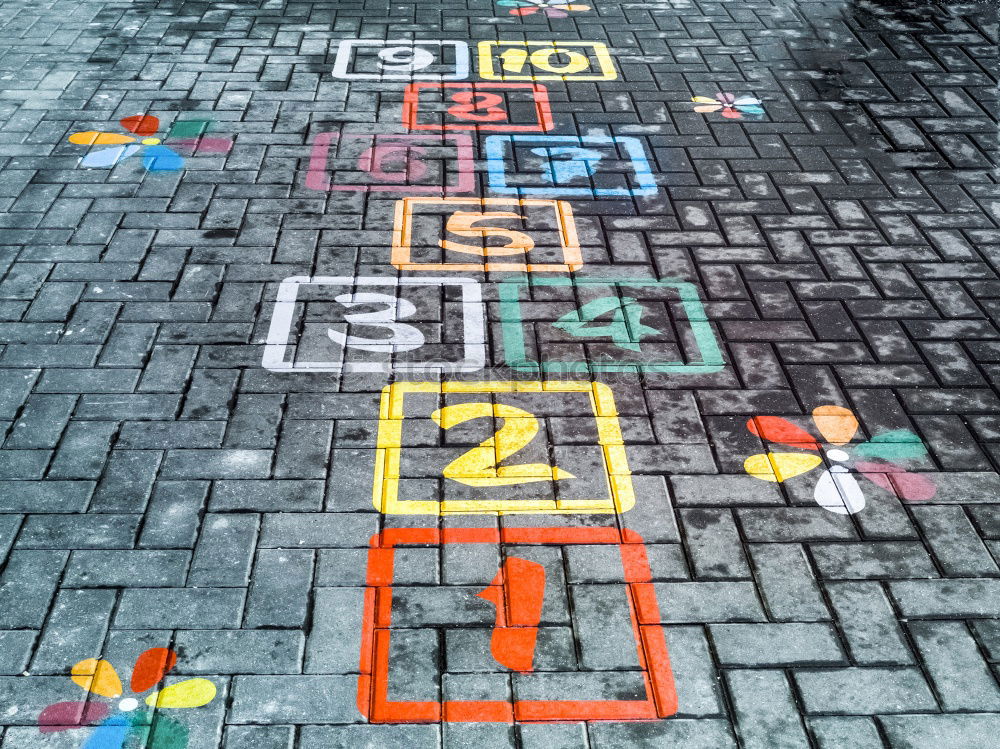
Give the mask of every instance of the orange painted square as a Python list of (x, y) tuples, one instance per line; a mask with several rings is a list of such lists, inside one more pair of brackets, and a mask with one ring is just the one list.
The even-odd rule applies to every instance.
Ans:
[[(568, 527), (560, 528), (397, 528), (384, 530), (370, 539), (363, 621), (357, 700), (359, 710), (370, 723), (482, 722), (534, 722), (651, 720), (668, 717), (677, 712), (677, 699), (669, 656), (651, 583), (651, 571), (642, 538), (635, 531), (612, 528)], [(606, 544), (619, 546), (629, 600), (630, 618), (646, 693), (643, 700), (541, 700), (483, 701), (479, 700), (389, 701), (388, 694), (391, 672), (389, 653), (395, 547), (408, 545), (435, 546), (478, 543), (527, 545)]]
[[(498, 271), (529, 272), (572, 272), (582, 267), (583, 260), (571, 205), (568, 201), (548, 199), (474, 198), (436, 198), (408, 197), (398, 201), (395, 208), (391, 258), (392, 265), (401, 270), (412, 271), (448, 271), (475, 272)], [(563, 257), (563, 263), (529, 263), (526, 252), (523, 262), (490, 261), (485, 258), (483, 263), (428, 263), (412, 262), (411, 251), (414, 207), (421, 204), (436, 205), (455, 205), (457, 211), (462, 206), (473, 206), (477, 208), (504, 208), (551, 209), (555, 215)]]
[[(402, 122), (409, 130), (470, 130), (482, 132), (544, 132), (552, 129), (554, 125), (547, 90), (544, 85), (529, 83), (409, 83), (404, 92)], [(536, 122), (528, 124), (521, 124), (466, 121), (454, 115), (449, 115), (454, 121), (443, 123), (420, 123), (420, 92), (437, 91), (443, 94), (453, 92), (458, 93), (462, 92), (490, 94), (493, 90), (502, 91), (515, 91), (520, 90), (530, 94), (535, 108)], [(454, 106), (460, 106), (462, 102), (455, 102)], [(442, 116), (449, 117), (446, 112), (441, 112)], [(511, 114), (508, 109), (508, 121)]]

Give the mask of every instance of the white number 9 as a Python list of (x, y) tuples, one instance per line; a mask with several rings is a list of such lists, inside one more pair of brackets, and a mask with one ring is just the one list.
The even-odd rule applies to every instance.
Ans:
[(414, 46), (396, 46), (381, 49), (378, 53), (378, 64), (381, 70), (389, 72), (412, 72), (429, 67), (434, 61), (434, 55), (426, 49)]

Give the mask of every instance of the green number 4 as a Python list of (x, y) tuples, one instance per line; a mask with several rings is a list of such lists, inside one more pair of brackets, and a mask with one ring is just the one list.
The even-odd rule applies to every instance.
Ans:
[[(646, 310), (635, 298), (627, 297), (608, 296), (595, 299), (564, 315), (555, 322), (554, 326), (575, 337), (586, 338), (609, 338), (618, 347), (636, 352), (641, 352), (640, 343), (644, 337), (661, 334), (659, 330), (642, 324), (641, 319)], [(605, 324), (592, 324), (610, 313), (610, 321)]]

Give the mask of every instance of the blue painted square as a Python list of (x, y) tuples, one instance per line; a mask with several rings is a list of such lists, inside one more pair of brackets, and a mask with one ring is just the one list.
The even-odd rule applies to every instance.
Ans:
[[(530, 195), (597, 197), (629, 197), (654, 195), (659, 191), (641, 140), (635, 137), (526, 135), (496, 135), (485, 138), (489, 188), (498, 194), (523, 196)], [(535, 161), (539, 166), (535, 171), (513, 172), (507, 165), (524, 165)], [(616, 176), (629, 183), (621, 186), (609, 186), (608, 182)], [(625, 170), (608, 168), (614, 161), (627, 166)], [(524, 184), (535, 176), (534, 184)]]

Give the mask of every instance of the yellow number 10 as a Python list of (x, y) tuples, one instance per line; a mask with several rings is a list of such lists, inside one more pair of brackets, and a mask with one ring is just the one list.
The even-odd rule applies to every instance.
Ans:
[(521, 464), (499, 467), (499, 464), (528, 445), (538, 433), (539, 429), (537, 417), (527, 411), (508, 405), (477, 402), (443, 407), (433, 412), (430, 417), (444, 430), (474, 419), (495, 417), (504, 419), (504, 423), (494, 435), (449, 463), (442, 472), (445, 477), (469, 486), (480, 487), (505, 486), (524, 483), (575, 478), (572, 474), (557, 467), (542, 463)]
[[(530, 53), (530, 62), (535, 68), (557, 74), (573, 74), (590, 68), (590, 62), (586, 56), (576, 51), (561, 47), (542, 47)], [(528, 58), (527, 50), (523, 49), (513, 48), (504, 51), (500, 56), (503, 61), (503, 69), (507, 71), (517, 73), (521, 72)], [(552, 55), (564, 54), (569, 58), (568, 62), (561, 66), (551, 64), (549, 61)]]

